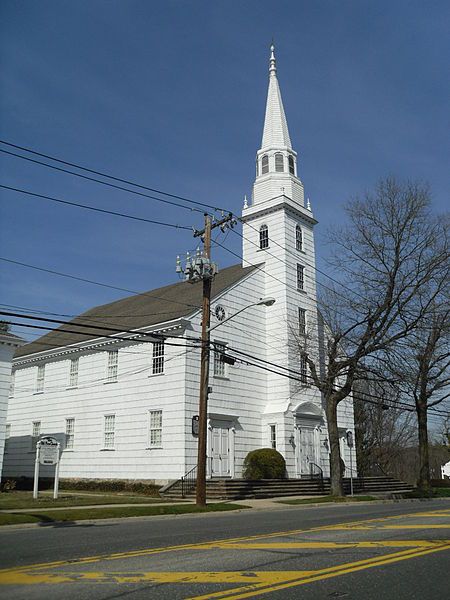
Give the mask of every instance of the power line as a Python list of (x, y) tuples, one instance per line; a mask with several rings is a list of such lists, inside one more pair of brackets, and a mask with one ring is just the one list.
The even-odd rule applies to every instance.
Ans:
[(141, 292), (107, 284), (61, 272), (44, 268), (3, 257), (0, 257), (0, 260), (6, 262), (14, 264), (59, 276), (107, 288), (126, 292), (135, 295), (142, 295), (153, 299), (162, 300), (169, 303), (185, 306), (198, 310), (200, 306), (188, 303), (177, 300), (172, 300), (167, 298), (159, 297), (153, 294), (146, 292)]
[[(155, 338), (149, 342), (162, 341), (171, 345), (175, 345), (179, 346), (179, 344), (171, 344), (165, 341), (167, 338), (173, 337), (177, 338), (180, 336), (171, 336), (163, 334), (146, 332), (135, 330), (120, 329), (107, 326), (99, 326), (81, 322), (71, 322), (60, 320), (29, 315), (7, 311), (0, 311), (0, 315), (17, 317), (36, 321), (40, 321), (64, 325), (68, 325), (71, 327), (80, 327), (95, 330), (93, 333), (106, 331), (116, 333), (126, 333), (135, 336), (137, 335)], [(56, 333), (74, 333), (91, 336), (92, 338), (92, 333), (75, 330), (49, 328)], [(130, 338), (115, 336), (102, 335), (99, 333), (97, 337), (111, 337), (114, 339), (118, 339), (130, 341)], [(21, 326), (26, 326), (26, 323), (20, 323)], [(148, 340), (138, 340), (141, 341), (150, 341)], [(13, 323), (16, 325), (19, 323)]]
[(154, 188), (149, 187), (126, 179), (117, 177), (103, 172), (85, 167), (78, 164), (63, 160), (54, 156), (49, 155), (5, 141), (0, 139), (0, 143), (50, 160), (94, 174), (136, 187), (143, 189), (169, 197), (212, 209), (217, 211), (224, 210), (206, 203), (199, 202), (182, 196), (170, 193)]
[(65, 200), (32, 192), (29, 191), (0, 184), (0, 188), (1, 188), (46, 200), (83, 209), (111, 215), (133, 220), (139, 221), (172, 228), (192, 231), (191, 227), (153, 220), (124, 213), (98, 208), (92, 206)]
[[(231, 351), (272, 366), (276, 368), (288, 371), (288, 373), (280, 373), (280, 372), (265, 366), (256, 364), (249, 361), (237, 358), (240, 361), (273, 373), (292, 380), (297, 381), (305, 385), (304, 379), (306, 378), (313, 381), (312, 376), (287, 368), (251, 355), (228, 346), (226, 349)], [(376, 396), (364, 393), (364, 398), (355, 395), (354, 391), (352, 391), (352, 396), (345, 399), (350, 400), (358, 400), (378, 405), (380, 399)], [(415, 409), (413, 405), (399, 400), (391, 400), (389, 402), (405, 407), (410, 412), (415, 412)], [(431, 407), (427, 410), (446, 416), (450, 414), (435, 407)], [(371, 397), (376, 398), (377, 401), (370, 400), (366, 397)], [(295, 377), (289, 373), (292, 373), (300, 377)], [(212, 341), (211, 344), (215, 344)]]
[[(30, 313), (41, 314), (70, 318), (76, 318), (82, 316), (77, 314), (57, 313), (38, 309), (3, 303), (0, 303), (0, 307), (11, 309), (12, 308)], [(96, 322), (101, 323), (103, 322), (97, 319), (99, 316), (104, 319), (114, 319), (119, 317), (125, 318), (135, 316), (134, 313), (110, 315), (96, 315), (93, 313), (90, 315), (83, 315), (83, 318)], [(148, 313), (140, 313), (139, 316), (148, 317), (153, 316), (173, 314), (179, 314), (179, 311), (160, 311), (162, 312)]]
[(84, 175), (43, 162), (8, 151), (0, 148), (0, 152), (37, 164), (62, 172), (69, 174), (110, 187), (133, 194), (155, 200), (162, 203), (171, 205), (191, 211), (204, 213), (204, 210), (193, 207), (186, 206), (179, 203), (154, 196), (133, 190), (108, 182)]
[[(140, 344), (153, 344), (157, 341), (161, 341), (168, 346), (177, 346), (180, 348), (191, 348), (193, 345), (185, 344), (176, 344), (172, 342), (168, 342), (164, 339), (158, 340), (142, 340), (140, 339), (123, 337), (118, 335), (99, 335), (98, 338), (93, 338), (91, 333), (86, 333), (83, 331), (78, 331), (71, 329), (56, 329), (42, 325), (31, 325), (27, 323), (21, 323), (18, 321), (8, 321), (12, 325), (17, 325), (20, 327), (28, 327), (31, 329), (44, 329), (47, 331), (51, 331), (61, 333), (75, 333), (81, 335), (89, 336), (89, 340), (105, 338), (111, 340), (117, 340), (127, 342), (137, 342)], [(64, 348), (67, 346), (52, 346), (47, 350), (54, 350), (57, 348)], [(26, 358), (25, 354), (24, 356), (19, 358), (22, 360)], [(40, 342), (41, 347), (45, 342)], [(143, 335), (154, 335), (149, 333)], [(21, 319), (24, 315), (20, 315)], [(88, 324), (86, 327), (90, 327)], [(30, 342), (34, 344), (35, 342)]]

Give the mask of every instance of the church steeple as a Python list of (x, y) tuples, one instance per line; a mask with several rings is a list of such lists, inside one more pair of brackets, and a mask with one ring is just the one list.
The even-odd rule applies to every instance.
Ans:
[(263, 132), (261, 148), (257, 153), (256, 164), (256, 180), (254, 185), (252, 202), (254, 206), (278, 199), (283, 198), (303, 207), (304, 203), (303, 186), (297, 175), (297, 153), (293, 150), (290, 137), (278, 81), (276, 61), (273, 43), (270, 48), (269, 71), (269, 82)]
[(276, 72), (276, 61), (274, 53), (274, 46), (272, 45), (270, 49), (271, 51), (269, 71), (269, 84), (263, 133), (261, 150), (273, 148), (287, 148), (292, 149), (288, 128)]

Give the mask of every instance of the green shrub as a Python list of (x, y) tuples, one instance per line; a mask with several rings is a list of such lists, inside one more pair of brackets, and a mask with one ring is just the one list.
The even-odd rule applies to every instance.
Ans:
[(244, 460), (243, 478), (250, 479), (256, 480), (261, 479), (280, 479), (285, 477), (286, 469), (285, 459), (277, 450), (270, 448), (264, 448), (250, 451)]

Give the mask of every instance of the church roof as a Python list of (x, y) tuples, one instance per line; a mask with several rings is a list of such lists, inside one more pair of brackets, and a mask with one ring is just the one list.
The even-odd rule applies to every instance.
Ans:
[(272, 44), (271, 49), (271, 53), (269, 73), (269, 84), (262, 142), (261, 150), (274, 147), (278, 148), (283, 147), (291, 148), (291, 142), (290, 138), (280, 90), (276, 73), (276, 62), (274, 54), (274, 47)]
[[(189, 316), (201, 308), (202, 298), (202, 282), (192, 284), (183, 281), (128, 297), (106, 304), (95, 307), (83, 313), (67, 323), (17, 350), (15, 358), (62, 347), (101, 337), (115, 335), (111, 331), (99, 329), (94, 330), (85, 324), (89, 322), (97, 327), (105, 326), (123, 331), (137, 329)], [(212, 299), (255, 270), (258, 266), (244, 267), (239, 264), (228, 267), (222, 270), (215, 276), (212, 287)]]

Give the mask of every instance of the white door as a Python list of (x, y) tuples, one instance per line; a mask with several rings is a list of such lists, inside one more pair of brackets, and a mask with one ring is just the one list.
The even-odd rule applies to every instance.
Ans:
[(213, 427), (211, 433), (211, 477), (227, 477), (231, 476), (230, 465), (231, 465), (230, 458), (230, 429), (223, 427)]
[(297, 463), (300, 475), (310, 475), (310, 463), (316, 463), (315, 440), (315, 435), (314, 428), (310, 427), (302, 427), (297, 431), (299, 432), (297, 448)]

